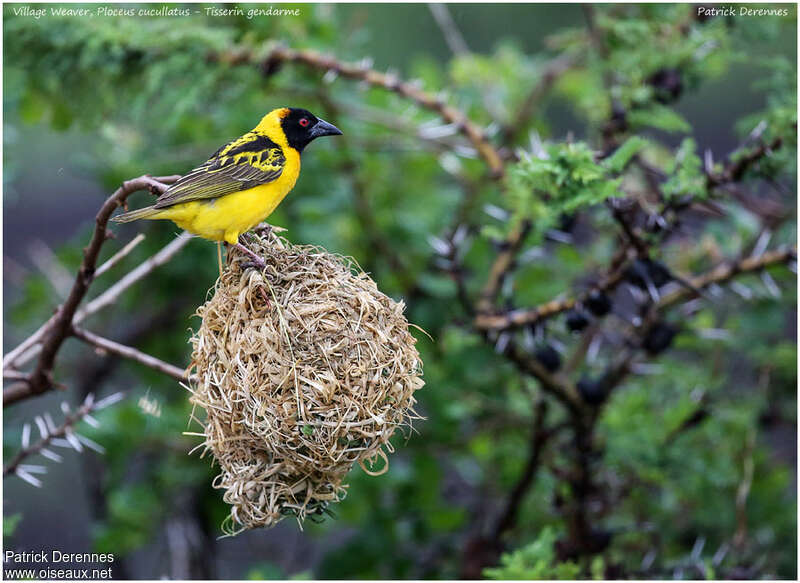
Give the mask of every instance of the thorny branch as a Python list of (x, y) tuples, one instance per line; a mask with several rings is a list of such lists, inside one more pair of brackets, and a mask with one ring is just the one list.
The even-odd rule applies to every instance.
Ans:
[(181, 382), (188, 382), (189, 378), (183, 370), (177, 367), (136, 349), (113, 341), (77, 326), (73, 326), (71, 332), (72, 335), (86, 343), (94, 346), (99, 349), (134, 361), (153, 369)]
[(171, 176), (154, 178), (147, 175), (125, 182), (104, 202), (95, 218), (95, 226), (90, 242), (83, 251), (83, 258), (68, 297), (51, 318), (30, 338), (4, 357), (4, 375), (15, 372), (11, 364), (34, 345), (39, 344), (41, 347), (37, 362), (32, 372), (25, 379), (3, 389), (3, 407), (21, 400), (45, 392), (57, 385), (52, 375), (58, 352), (66, 338), (74, 333), (74, 321), (80, 305), (96, 276), (99, 253), (103, 245), (111, 236), (107, 228), (110, 217), (117, 208), (124, 205), (128, 196), (138, 190), (147, 189), (157, 193), (163, 192), (169, 184), (176, 181), (180, 176)]
[(36, 424), (40, 433), (40, 439), (29, 445), (30, 428), (28, 424), (23, 430), (22, 447), (3, 468), (3, 477), (14, 473), (34, 485), (40, 485), (38, 480), (29, 474), (21, 463), (29, 457), (40, 453), (49, 459), (60, 462), (60, 456), (47, 449), (52, 444), (58, 444), (63, 439), (66, 445), (80, 452), (84, 445), (97, 449), (97, 445), (82, 436), (78, 436), (75, 432), (75, 426), (83, 420), (93, 421), (90, 414), (120, 400), (121, 394), (117, 393), (96, 402), (94, 396), (90, 393), (83, 402), (74, 412), (70, 412), (67, 403), (62, 403), (62, 409), (66, 416), (61, 425), (55, 427), (48, 413), (43, 417), (36, 417)]
[[(395, 93), (414, 102), (421, 107), (437, 113), (446, 123), (454, 125), (472, 144), (488, 166), (492, 177), (499, 178), (504, 175), (504, 164), (500, 155), (496, 149), (489, 141), (484, 131), (478, 127), (460, 110), (448, 104), (442, 96), (433, 95), (419, 88), (417, 84), (401, 80), (397, 75), (379, 72), (369, 67), (367, 62), (356, 64), (342, 62), (333, 57), (309, 50), (297, 50), (279, 46), (275, 46), (269, 50), (266, 56), (258, 63), (266, 74), (271, 74), (283, 63), (297, 63), (346, 78), (362, 81), (366, 83)], [(255, 64), (256, 57), (250, 50), (245, 49), (219, 55), (211, 55), (209, 59), (215, 59), (232, 64)]]

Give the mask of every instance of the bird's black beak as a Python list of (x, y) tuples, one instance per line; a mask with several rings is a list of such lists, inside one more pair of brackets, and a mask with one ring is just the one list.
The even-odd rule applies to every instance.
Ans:
[(318, 121), (311, 129), (309, 133), (312, 140), (318, 137), (333, 135), (341, 135), (342, 133), (337, 127), (319, 118)]

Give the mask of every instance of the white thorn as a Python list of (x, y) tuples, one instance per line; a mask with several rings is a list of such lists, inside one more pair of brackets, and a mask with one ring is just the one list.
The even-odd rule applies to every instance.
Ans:
[(747, 300), (751, 299), (753, 297), (753, 293), (749, 288), (738, 282), (731, 282), (730, 289), (739, 295), (743, 298)]
[(55, 462), (61, 462), (64, 458), (60, 455), (48, 449), (42, 449), (40, 452), (42, 456)]
[(96, 442), (84, 436), (79, 434), (75, 434), (78, 440), (83, 443), (87, 447), (101, 454), (105, 454), (105, 448)]
[(29, 447), (30, 441), (31, 427), (29, 423), (25, 423), (23, 427), (21, 440), (22, 448), (25, 449)]
[(59, 447), (66, 449), (73, 449), (72, 445), (65, 439), (61, 438), (55, 438), (50, 441), (50, 444), (54, 446)]
[(34, 420), (40, 433), (41, 438), (46, 439), (49, 435), (47, 429), (46, 424), (43, 418), (37, 415)]
[(20, 464), (17, 468), (22, 470), (31, 474), (38, 474), (42, 475), (47, 473), (47, 469), (45, 466), (32, 464)]
[(752, 251), (751, 256), (756, 257), (760, 257), (764, 252), (766, 250), (772, 236), (771, 230), (764, 230), (759, 237)]
[(449, 255), (451, 248), (449, 243), (435, 236), (431, 235), (428, 238), (428, 242), (435, 251), (440, 255)]
[(495, 347), (497, 353), (503, 353), (507, 347), (511, 339), (511, 334), (504, 332), (500, 334)]
[(506, 221), (510, 216), (508, 212), (504, 209), (498, 206), (491, 204), (486, 204), (483, 208), (484, 212), (491, 217), (497, 220), (502, 221)]
[(587, 361), (592, 364), (596, 359), (602, 342), (602, 338), (599, 334), (594, 336), (587, 350)]
[(49, 433), (53, 433), (57, 431), (57, 427), (54, 422), (50, 413), (44, 413), (44, 417)]
[(709, 328), (705, 329), (698, 330), (698, 335), (704, 339), (719, 340), (725, 340), (731, 337), (731, 332), (725, 329), (720, 329)]
[(35, 487), (40, 488), (42, 487), (42, 482), (38, 479), (18, 467), (14, 473), (23, 480), (27, 482)]
[(770, 274), (766, 271), (761, 271), (761, 278), (765, 286), (771, 295), (775, 298), (781, 297), (781, 292), (779, 287), (775, 281)]
[(67, 441), (76, 451), (80, 452), (84, 451), (80, 441), (76, 437), (71, 429), (68, 429), (65, 434), (65, 438)]
[(555, 229), (551, 229), (546, 232), (546, 236), (551, 239), (565, 244), (571, 244), (573, 241), (573, 237), (568, 233)]
[(124, 398), (124, 393), (118, 392), (106, 397), (95, 403), (93, 409), (98, 410), (103, 409), (109, 406), (118, 402)]

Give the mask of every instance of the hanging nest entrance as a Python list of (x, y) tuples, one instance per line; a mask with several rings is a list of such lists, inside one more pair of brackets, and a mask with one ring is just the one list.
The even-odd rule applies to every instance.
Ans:
[(346, 491), (345, 477), (356, 462), (368, 473), (379, 474), (388, 469), (389, 439), (397, 428), (408, 428), (416, 416), (414, 392), (423, 386), (422, 364), (403, 311), (405, 306), (380, 293), (374, 281), (351, 261), (316, 247), (296, 246), (270, 232), (260, 232), (247, 246), (267, 261), (265, 270), (241, 267), (248, 258), (234, 252), (210, 299), (196, 311), (203, 323), (191, 339), (194, 375), (191, 402), (205, 409), (203, 452), (210, 451), (222, 469), (213, 486), (226, 490), (223, 498), (232, 508), (223, 528), (229, 535), (251, 527), (270, 526), (289, 515), (301, 520), (325, 515), (329, 505), (342, 499)]

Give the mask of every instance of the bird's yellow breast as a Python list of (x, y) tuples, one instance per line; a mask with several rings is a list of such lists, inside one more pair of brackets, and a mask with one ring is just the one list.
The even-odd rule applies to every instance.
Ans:
[(267, 218), (294, 187), (300, 172), (300, 157), (296, 150), (287, 147), (283, 149), (287, 160), (281, 174), (275, 181), (214, 199), (177, 204), (162, 211), (155, 218), (170, 219), (180, 227), (203, 238), (220, 241), (224, 240), (231, 244), (237, 243), (239, 235), (249, 230)]

